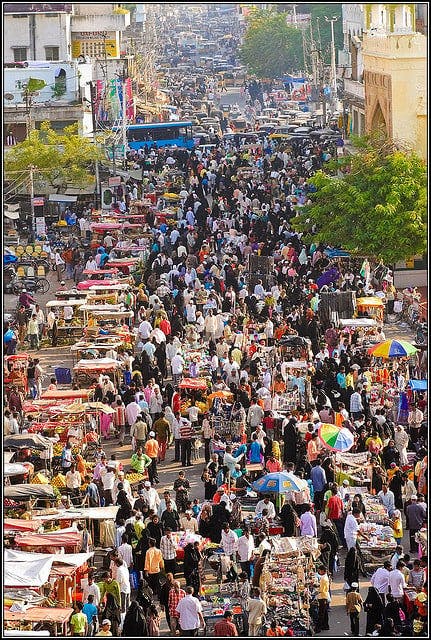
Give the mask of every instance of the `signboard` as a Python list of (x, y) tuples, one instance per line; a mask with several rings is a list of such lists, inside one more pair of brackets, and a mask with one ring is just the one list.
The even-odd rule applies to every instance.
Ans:
[(32, 199), (32, 202), (33, 206), (43, 206), (44, 204), (44, 198), (42, 197), (36, 197)]
[(45, 235), (46, 233), (46, 224), (45, 217), (36, 217), (35, 220), (36, 234), (39, 235)]
[(112, 176), (114, 177), (109, 177), (108, 182), (109, 187), (113, 187), (118, 186), (121, 184), (121, 176)]
[(82, 55), (92, 58), (97, 57), (104, 57), (106, 51), (106, 56), (114, 58), (119, 57), (119, 50), (117, 44), (117, 40), (115, 37), (115, 33), (109, 37), (103, 37), (103, 32), (83, 32), (79, 34), (77, 39), (72, 40), (71, 46), (73, 58), (77, 58)]

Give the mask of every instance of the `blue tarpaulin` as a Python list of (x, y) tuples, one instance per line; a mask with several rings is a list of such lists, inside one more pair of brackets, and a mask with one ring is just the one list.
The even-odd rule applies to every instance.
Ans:
[(427, 380), (420, 380), (410, 379), (408, 385), (413, 391), (426, 391), (427, 389)]
[(330, 258), (343, 257), (350, 257), (350, 253), (344, 250), (340, 249), (325, 249), (324, 253)]

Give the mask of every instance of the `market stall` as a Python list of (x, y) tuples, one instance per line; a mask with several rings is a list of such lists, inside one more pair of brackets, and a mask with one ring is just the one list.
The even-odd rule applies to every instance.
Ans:
[[(109, 358), (98, 358), (100, 359), (88, 360), (80, 360), (73, 368), (74, 376), (77, 383), (85, 383), (90, 384), (101, 375), (106, 375), (110, 376), (114, 379), (116, 384), (120, 384), (120, 374), (122, 367), (122, 363), (116, 360)], [(87, 390), (88, 394), (86, 400), (89, 396), (90, 390)]]
[(367, 297), (359, 298), (356, 301), (356, 317), (370, 317), (380, 323), (383, 323), (385, 306), (381, 298), (372, 296)]
[[(315, 582), (316, 562), (320, 554), (317, 539), (307, 536), (293, 538), (289, 537), (272, 539), (272, 551), (265, 561), (260, 581), (268, 609), (267, 622), (275, 620), (279, 626), (285, 627), (289, 624), (293, 630), (295, 636), (308, 636), (313, 635), (313, 622), (311, 614), (312, 601), (316, 599), (317, 590)], [(266, 635), (266, 631), (261, 635)]]
[(73, 612), (72, 608), (33, 607), (28, 608), (24, 611), (12, 611), (5, 607), (4, 614), (5, 630), (26, 630), (36, 634), (41, 629), (52, 628), (52, 635), (57, 636), (64, 637), (69, 636), (68, 623)]
[(194, 401), (199, 410), (199, 413), (205, 413), (208, 409), (207, 399), (209, 387), (209, 379), (205, 378), (183, 378), (178, 385), (181, 396), (181, 414), (186, 416), (190, 406), (191, 406)]

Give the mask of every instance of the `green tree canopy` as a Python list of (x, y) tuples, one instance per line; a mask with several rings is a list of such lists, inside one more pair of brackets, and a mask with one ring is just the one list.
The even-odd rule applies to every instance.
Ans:
[(36, 193), (44, 193), (48, 185), (55, 188), (60, 192), (66, 189), (68, 185), (77, 185), (85, 187), (95, 182), (91, 167), (94, 160), (103, 158), (100, 151), (91, 140), (78, 134), (78, 125), (72, 125), (65, 128), (63, 133), (58, 133), (51, 128), (49, 122), (43, 122), (39, 130), (32, 130), (27, 139), (14, 146), (5, 154), (4, 161), (5, 179), (13, 184), (21, 181), (22, 176), (29, 172), (30, 167), (34, 167), (34, 189)]
[(303, 232), (306, 240), (319, 241), (357, 253), (381, 259), (388, 265), (426, 252), (427, 241), (427, 174), (425, 162), (415, 154), (401, 151), (388, 144), (364, 138), (356, 141), (361, 146), (358, 153), (328, 165), (327, 172), (319, 171), (308, 181), (318, 189), (310, 195), (312, 203), (301, 209), (299, 214), (292, 222), (295, 229)]
[(300, 30), (287, 25), (285, 14), (269, 11), (258, 11), (251, 14), (248, 26), (240, 52), (240, 57), (242, 61), (248, 68), (250, 72), (260, 78), (273, 78), (281, 76), (289, 72), (302, 69), (304, 65), (302, 50), (302, 35)]
[[(287, 73), (305, 70), (303, 45), (302, 28), (295, 28), (286, 22), (286, 13), (291, 11), (293, 5), (289, 3), (279, 3), (273, 10), (252, 11), (248, 19), (248, 26), (240, 52), (241, 61), (248, 67), (249, 72), (260, 78), (272, 78), (279, 77)], [(310, 24), (305, 29), (306, 52), (310, 58), (312, 48), (318, 48), (325, 62), (329, 65), (331, 46), (331, 25), (325, 21), (325, 16), (339, 18), (334, 24), (334, 37), (336, 50), (341, 49), (343, 45), (342, 18), (342, 3), (331, 4), (305, 3), (297, 6), (297, 13), (310, 14)], [(307, 59), (307, 64), (311, 65), (311, 59)], [(311, 33), (313, 37), (311, 42)]]

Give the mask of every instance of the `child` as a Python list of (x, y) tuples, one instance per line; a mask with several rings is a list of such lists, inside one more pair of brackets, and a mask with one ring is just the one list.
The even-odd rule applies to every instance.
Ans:
[(150, 605), (147, 616), (148, 636), (151, 637), (158, 637), (160, 634), (160, 619), (159, 614), (157, 609), (155, 605)]
[(394, 536), (397, 545), (401, 545), (403, 537), (403, 526), (402, 521), (401, 514), (400, 510), (396, 509), (393, 513), (392, 518), (389, 525), (393, 528)]
[(193, 501), (192, 509), (194, 517), (197, 518), (200, 513), (202, 506), (199, 502), (198, 498), (195, 498)]

